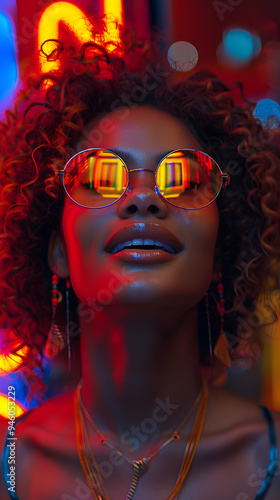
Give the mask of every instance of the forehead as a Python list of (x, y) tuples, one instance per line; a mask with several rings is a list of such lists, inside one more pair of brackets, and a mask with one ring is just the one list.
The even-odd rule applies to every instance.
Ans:
[(164, 111), (148, 106), (139, 106), (136, 108), (130, 108), (123, 110), (117, 110), (95, 118), (86, 126), (82, 133), (77, 145), (77, 150), (100, 147), (106, 149), (121, 149), (144, 157), (154, 153), (164, 153), (177, 149), (183, 148), (198, 149), (203, 150), (203, 147), (186, 126), (177, 118)]

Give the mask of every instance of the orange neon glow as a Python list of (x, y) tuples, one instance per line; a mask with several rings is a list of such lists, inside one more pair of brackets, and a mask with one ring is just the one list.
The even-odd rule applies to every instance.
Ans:
[(6, 375), (7, 373), (15, 371), (22, 363), (22, 359), (21, 356), (25, 356), (27, 355), (30, 348), (26, 346), (14, 353), (7, 356), (2, 354), (0, 356), (0, 376), (2, 375)]
[[(38, 45), (39, 51), (45, 40), (55, 40), (59, 38), (59, 25), (62, 21), (77, 38), (81, 44), (88, 42), (92, 39), (91, 25), (88, 15), (74, 4), (69, 2), (54, 2), (46, 7), (41, 16), (38, 28)], [(111, 21), (115, 20), (119, 23), (123, 23), (124, 12), (122, 0), (104, 0), (103, 6), (104, 8), (103, 12), (110, 17), (107, 26), (108, 33), (104, 33), (104, 42), (112, 41), (116, 42), (119, 41), (119, 32), (116, 23)], [(43, 73), (59, 69), (59, 61), (47, 60), (45, 56), (41, 54), (40, 59), (40, 66)], [(54, 42), (50, 41), (44, 45), (44, 52), (48, 54), (55, 48)], [(111, 49), (109, 44), (108, 50)], [(115, 47), (112, 44), (112, 49)]]
[[(0, 393), (0, 416), (4, 417), (5, 418), (10, 418), (11, 416), (18, 417), (22, 415), (22, 414), (26, 412), (26, 410), (23, 405), (22, 405), (18, 402), (16, 402), (9, 405), (9, 415), (8, 412), (8, 396)], [(11, 399), (10, 402), (11, 403)]]
[(22, 342), (16, 335), (13, 330), (9, 330), (9, 348), (11, 352), (6, 352), (3, 348), (0, 357), (0, 376), (5, 375), (8, 373), (13, 372), (22, 364), (22, 356), (27, 356), (30, 350), (29, 346), (20, 347)]
[[(88, 20), (86, 15), (83, 11), (73, 4), (68, 2), (54, 2), (46, 7), (40, 19), (38, 30), (38, 43), (39, 49), (44, 42), (49, 39), (58, 39), (59, 35), (59, 23), (64, 22), (70, 30), (74, 32), (81, 43), (85, 43), (89, 41), (91, 36), (91, 33), (89, 29)], [(40, 60), (42, 73), (58, 69), (59, 65), (59, 61), (47, 61), (43, 55)], [(50, 41), (45, 44), (44, 49), (45, 53), (50, 53), (54, 47), (53, 42)]]
[[(103, 13), (110, 17), (108, 18), (110, 19), (113, 17), (117, 23), (122, 23), (123, 21), (123, 14), (124, 10), (123, 5), (123, 0), (103, 0)], [(108, 31), (108, 39), (117, 42), (119, 39), (119, 35), (116, 23), (109, 23), (107, 27)]]

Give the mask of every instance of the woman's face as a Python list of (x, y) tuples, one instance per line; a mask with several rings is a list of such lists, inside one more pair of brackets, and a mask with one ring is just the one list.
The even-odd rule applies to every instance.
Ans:
[[(118, 201), (108, 207), (96, 209), (84, 208), (75, 204), (67, 195), (62, 220), (62, 228), (65, 244), (65, 267), (60, 269), (58, 264), (58, 274), (64, 274), (67, 265), (72, 286), (77, 296), (81, 301), (94, 309), (117, 306), (118, 312), (127, 306), (161, 308), (165, 310), (170, 306), (191, 307), (198, 303), (206, 292), (212, 280), (217, 278), (213, 268), (219, 220), (218, 210), (215, 202), (203, 209), (191, 211), (173, 206), (155, 193), (155, 176), (150, 172), (141, 171), (130, 173), (131, 192), (122, 196)], [(77, 151), (94, 147), (115, 150), (126, 153), (126, 164), (129, 170), (139, 168), (155, 170), (160, 157), (173, 150), (184, 148), (204, 150), (202, 146), (186, 127), (176, 118), (167, 113), (148, 106), (131, 108), (125, 118), (117, 112), (112, 112), (103, 117), (94, 120), (86, 127), (77, 145)], [(108, 253), (105, 249), (106, 242), (116, 232), (130, 225), (138, 224), (137, 228), (143, 229), (148, 223), (153, 223), (171, 232), (180, 242), (182, 249), (168, 260), (150, 262), (139, 260), (124, 261), (116, 254)]]

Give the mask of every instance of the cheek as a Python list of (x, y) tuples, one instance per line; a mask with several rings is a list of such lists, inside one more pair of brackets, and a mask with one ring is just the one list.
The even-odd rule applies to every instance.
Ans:
[(123, 285), (125, 281), (119, 273), (114, 273), (108, 264), (104, 250), (104, 246), (107, 239), (105, 232), (106, 227), (112, 220), (112, 212), (101, 213), (101, 209), (96, 215), (92, 210), (77, 206), (70, 205), (66, 205), (64, 211), (62, 221), (62, 229), (65, 241), (67, 253), (70, 279), (73, 290), (80, 301), (90, 308), (95, 306), (96, 303), (101, 304), (101, 310), (106, 305), (110, 303), (113, 297)]
[(87, 215), (83, 213), (79, 207), (69, 208), (66, 206), (63, 213), (62, 224), (62, 228), (67, 250), (69, 265), (73, 268), (72, 263), (78, 264), (81, 260), (85, 261), (87, 255), (90, 247), (94, 239), (94, 230), (92, 222)]
[(214, 264), (215, 252), (219, 227), (219, 214), (216, 205), (213, 205), (212, 210), (208, 214), (208, 218), (207, 216), (203, 225), (203, 236), (200, 237), (201, 245), (201, 251), (203, 259), (204, 259), (209, 270), (209, 286), (212, 278)]
[(207, 291), (212, 280), (214, 263), (215, 250), (219, 225), (219, 214), (216, 204), (213, 204), (208, 207), (199, 211), (193, 211), (188, 217), (186, 230), (187, 232), (186, 242), (187, 248), (187, 256), (189, 279), (194, 283), (196, 283), (198, 289)]
[(62, 221), (62, 228), (66, 245), (70, 277), (71, 283), (74, 290), (79, 298), (83, 290), (86, 291), (87, 282), (92, 282), (95, 272), (95, 265), (97, 258), (98, 244), (100, 245), (99, 237), (101, 223), (98, 219), (94, 219), (93, 214), (80, 207), (69, 207), (65, 206)]
[(197, 251), (200, 254), (202, 254), (206, 257), (212, 258), (216, 243), (219, 225), (219, 216), (217, 208), (216, 209), (215, 204), (213, 207), (193, 212), (192, 215), (189, 226), (193, 238), (192, 245), (193, 249)]

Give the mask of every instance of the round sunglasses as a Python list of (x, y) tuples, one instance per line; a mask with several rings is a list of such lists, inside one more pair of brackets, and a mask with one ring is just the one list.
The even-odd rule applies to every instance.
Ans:
[(193, 210), (204, 208), (213, 202), (219, 194), (223, 185), (227, 186), (231, 180), (229, 174), (223, 173), (215, 160), (206, 153), (195, 149), (179, 149), (168, 153), (159, 161), (156, 170), (142, 168), (129, 170), (121, 157), (112, 150), (106, 149), (91, 148), (77, 153), (68, 160), (63, 170), (58, 170), (57, 174), (62, 178), (64, 189), (73, 202), (85, 208), (103, 208), (114, 204), (126, 193), (132, 192), (129, 177), (132, 172), (139, 171), (149, 171), (155, 175), (155, 192), (160, 195), (169, 203), (179, 208)]

